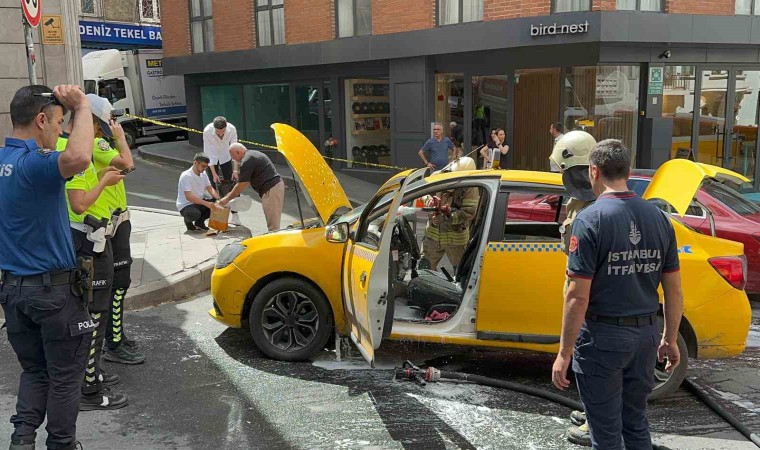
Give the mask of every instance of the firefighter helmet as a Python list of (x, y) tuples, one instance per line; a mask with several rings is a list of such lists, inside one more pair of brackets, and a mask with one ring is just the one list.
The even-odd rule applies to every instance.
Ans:
[(560, 169), (560, 171), (565, 171), (576, 166), (589, 166), (589, 156), (597, 143), (592, 135), (584, 131), (570, 131), (562, 136), (557, 142), (550, 157), (550, 161)]
[(443, 169), (433, 172), (433, 174), (438, 174), (443, 172), (447, 172), (468, 171), (476, 169), (476, 165), (474, 160), (469, 157), (465, 156), (454, 160), (445, 166)]

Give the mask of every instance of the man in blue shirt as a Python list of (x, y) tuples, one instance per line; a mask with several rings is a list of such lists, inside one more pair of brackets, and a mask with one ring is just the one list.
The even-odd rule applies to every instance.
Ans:
[[(443, 137), (443, 126), (439, 123), (434, 123), (434, 137), (427, 140), (418, 153), (425, 166), (435, 170), (441, 170), (450, 162), (449, 150), (456, 152), (456, 148), (453, 142), (447, 137)], [(458, 156), (455, 153), (454, 157)]]
[[(574, 222), (568, 249), (568, 275), (570, 281), (566, 292), (560, 349), (553, 368), (552, 379), (557, 388), (565, 390), (569, 385), (566, 374), (571, 361), (581, 399), (585, 407), (593, 448), (609, 450), (623, 449), (634, 450), (652, 449), (646, 414), (647, 399), (654, 386), (654, 372), (656, 360), (668, 359), (666, 370), (671, 372), (680, 361), (677, 340), (683, 302), (675, 234), (670, 218), (657, 207), (628, 191), (627, 184), (631, 164), (630, 153), (619, 140), (606, 140), (597, 144), (589, 156), (589, 178), (597, 200), (579, 213)], [(665, 327), (660, 341), (658, 322), (659, 301), (658, 286), (663, 285)]]
[[(73, 294), (88, 284), (78, 282), (66, 201), (65, 184), (67, 179), (87, 169), (92, 155), (93, 128), (85, 95), (78, 86), (60, 85), (52, 90), (44, 85), (22, 87), (15, 94), (9, 107), (13, 130), (0, 151), (0, 248), (4, 249), (0, 263), (0, 302), (5, 313), (8, 338), (22, 368), (15, 414), (10, 419), (16, 429), (11, 437), (11, 450), (33, 450), (37, 430), (47, 416), (47, 448), (52, 449), (73, 449), (76, 445), (76, 424), (88, 347), (94, 326), (82, 296)], [(55, 152), (65, 109), (79, 112), (65, 152)]]

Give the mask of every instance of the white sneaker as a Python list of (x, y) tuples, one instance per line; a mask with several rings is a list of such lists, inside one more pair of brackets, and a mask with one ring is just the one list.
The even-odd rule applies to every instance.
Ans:
[(238, 213), (231, 213), (228, 223), (235, 226), (242, 226), (242, 222), (240, 220)]

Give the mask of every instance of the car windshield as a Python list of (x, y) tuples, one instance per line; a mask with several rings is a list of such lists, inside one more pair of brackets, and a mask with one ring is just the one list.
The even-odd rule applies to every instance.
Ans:
[(759, 214), (760, 212), (760, 206), (757, 205), (747, 200), (736, 192), (736, 191), (722, 184), (708, 180), (703, 185), (703, 189), (711, 196), (719, 201), (732, 210), (737, 214), (744, 216), (746, 215)]
[[(352, 223), (359, 218), (359, 217), (365, 209), (369, 203), (364, 203), (349, 211), (342, 215), (334, 214), (332, 219), (329, 222), (329, 224), (339, 223), (344, 222), (348, 223)], [(382, 197), (378, 203), (379, 206), (389, 201), (393, 198), (397, 191), (392, 191), (387, 193)]]

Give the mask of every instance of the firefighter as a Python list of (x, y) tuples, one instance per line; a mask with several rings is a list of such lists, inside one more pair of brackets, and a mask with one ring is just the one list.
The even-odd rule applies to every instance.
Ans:
[[(423, 241), (422, 252), (422, 259), (428, 263), (431, 269), (438, 270), (438, 265), (445, 254), (454, 268), (458, 265), (464, 253), (470, 237), (470, 225), (475, 214), (479, 199), (478, 188), (461, 188), (445, 191), (433, 196), (427, 196), (424, 200), (426, 208), (437, 208), (430, 214)], [(476, 170), (474, 159), (467, 157), (462, 157), (446, 166), (442, 171), (459, 171)]]
[[(572, 235), (572, 225), (579, 212), (593, 203), (596, 197), (592, 189), (588, 174), (589, 156), (597, 143), (593, 136), (583, 131), (572, 131), (563, 135), (557, 140), (550, 158), (551, 166), (558, 168), (563, 178), (563, 183), (570, 197), (566, 209), (567, 216), (560, 228), (562, 247), (563, 253), (568, 254), (569, 241)], [(574, 410), (571, 414), (571, 422), (578, 427), (569, 430), (568, 440), (577, 444), (587, 446), (592, 446), (588, 427), (586, 423), (585, 413)], [(565, 295), (570, 280), (566, 275), (562, 293)]]

